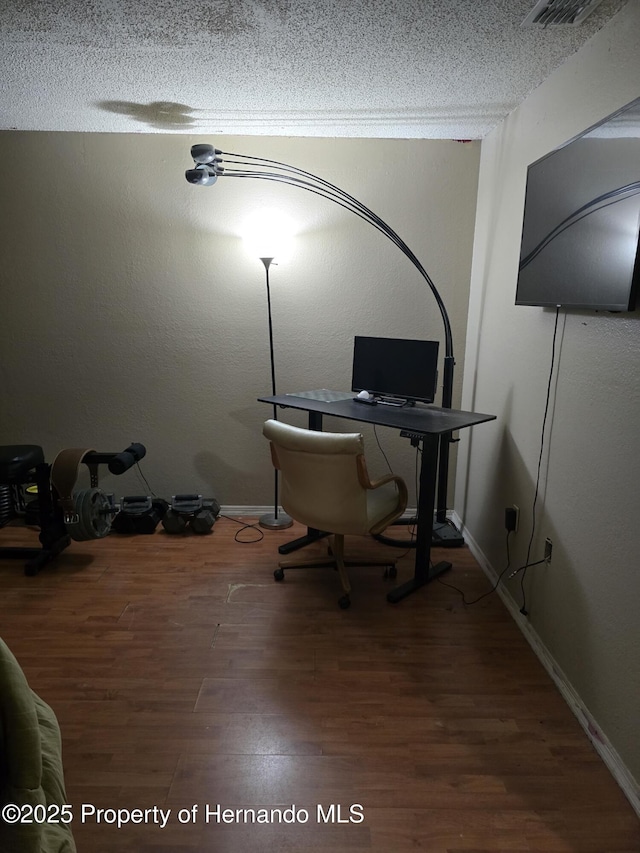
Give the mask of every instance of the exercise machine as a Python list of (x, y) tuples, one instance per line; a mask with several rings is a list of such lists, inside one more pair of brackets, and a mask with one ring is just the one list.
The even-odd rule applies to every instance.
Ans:
[[(26, 512), (26, 494), (35, 493), (35, 507), (31, 507), (31, 513), (38, 521), (40, 547), (0, 547), (0, 559), (9, 558), (25, 559), (25, 575), (34, 576), (48, 562), (56, 558), (73, 541), (83, 541), (105, 537), (110, 532), (112, 523), (118, 509), (111, 495), (98, 488), (98, 466), (107, 465), (110, 474), (121, 475), (145, 456), (146, 450), (142, 444), (132, 443), (122, 452), (99, 452), (93, 449), (73, 448), (62, 450), (51, 465), (45, 461), (43, 449), (36, 445), (16, 445), (0, 446), (0, 478), (2, 525)], [(75, 486), (82, 464), (88, 468), (90, 475), (90, 488), (76, 491)]]

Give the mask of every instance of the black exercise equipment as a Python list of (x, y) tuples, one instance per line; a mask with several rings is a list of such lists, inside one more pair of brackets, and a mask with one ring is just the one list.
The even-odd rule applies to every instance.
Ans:
[(216, 499), (203, 499), (202, 495), (192, 494), (173, 495), (166, 513), (162, 520), (163, 530), (172, 535), (183, 534), (190, 530), (199, 535), (211, 533), (216, 519), (220, 512), (220, 505)]
[[(61, 451), (52, 464), (46, 464), (42, 448), (35, 445), (18, 445), (0, 446), (0, 485), (4, 486), (2, 508), (4, 525), (13, 518), (26, 514), (25, 490), (31, 485), (37, 488), (37, 502), (29, 501), (29, 520), (37, 519), (41, 547), (0, 547), (0, 558), (16, 558), (25, 560), (25, 575), (34, 575), (49, 561), (53, 559), (70, 544), (72, 538), (78, 541), (104, 537), (109, 532), (116, 510), (112, 496), (107, 495), (98, 488), (98, 465), (115, 465), (111, 473), (121, 474), (145, 455), (145, 448), (139, 444), (132, 444), (124, 451), (117, 453), (101, 453), (91, 449), (72, 448)], [(91, 475), (91, 487), (75, 493), (74, 488), (81, 463), (88, 467)], [(7, 487), (11, 490), (11, 508), (7, 510)]]
[(157, 526), (164, 517), (168, 508), (168, 502), (160, 498), (154, 498), (150, 496), (126, 496), (121, 499), (120, 510), (113, 520), (112, 531), (121, 534), (153, 534)]

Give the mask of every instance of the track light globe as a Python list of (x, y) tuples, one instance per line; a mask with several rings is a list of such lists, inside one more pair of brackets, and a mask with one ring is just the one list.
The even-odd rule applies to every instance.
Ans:
[(185, 177), (188, 182), (195, 185), (210, 186), (214, 184), (217, 180), (217, 176), (213, 170), (207, 165), (202, 164), (193, 169), (186, 170)]
[(215, 158), (217, 153), (222, 153), (215, 149), (211, 144), (196, 144), (191, 147), (191, 156), (196, 163), (204, 164), (212, 162)]

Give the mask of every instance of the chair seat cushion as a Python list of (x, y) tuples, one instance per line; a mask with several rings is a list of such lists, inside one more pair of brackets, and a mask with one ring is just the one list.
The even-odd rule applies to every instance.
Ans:
[(29, 473), (35, 466), (44, 462), (44, 454), (41, 446), (31, 445), (9, 445), (0, 447), (0, 484), (23, 483), (28, 477)]

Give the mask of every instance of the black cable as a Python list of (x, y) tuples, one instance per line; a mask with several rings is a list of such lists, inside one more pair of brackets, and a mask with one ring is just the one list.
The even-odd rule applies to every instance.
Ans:
[(536, 530), (536, 508), (539, 490), (541, 470), (545, 439), (546, 425), (551, 395), (551, 389), (555, 363), (556, 343), (560, 308), (560, 304), (556, 308), (556, 313), (552, 343), (551, 362), (549, 373), (544, 413), (541, 432), (540, 447), (534, 496), (532, 507), (532, 526), (525, 563), (521, 576), (520, 583), (522, 598), (521, 614), (527, 616), (526, 603), (526, 594), (524, 586), (527, 569), (530, 565), (529, 561)]
[(394, 473), (390, 463), (388, 458), (382, 446), (377, 430), (377, 425), (374, 423), (373, 428), (374, 435), (378, 448), (383, 456), (390, 473)]
[[(234, 536), (234, 541), (235, 541), (241, 544), (253, 544), (261, 541), (264, 537), (263, 531), (255, 524), (247, 523), (230, 516), (221, 513), (219, 517), (229, 520), (241, 526)], [(247, 539), (242, 539), (238, 538), (244, 531), (249, 529), (254, 531), (259, 534), (257, 538)]]
[[(501, 580), (505, 573), (509, 570), (511, 561), (509, 542), (509, 536), (512, 531), (508, 531), (506, 540), (507, 564), (500, 573), (491, 589), (477, 598), (471, 601), (467, 601), (464, 592), (454, 585), (447, 583), (437, 576), (436, 580), (443, 585), (459, 593), (465, 606), (470, 606), (474, 605), (483, 599), (496, 592)], [(543, 559), (536, 562), (519, 567), (513, 571), (513, 575), (530, 567), (542, 564), (546, 561)]]
[(503, 570), (500, 573), (493, 587), (487, 592), (472, 601), (467, 601), (464, 592), (457, 587), (444, 581), (439, 577), (436, 578), (442, 585), (454, 590), (459, 593), (465, 606), (471, 606), (477, 603), (481, 600), (495, 592), (503, 576), (508, 570), (510, 567), (511, 561), (509, 543), (509, 538), (511, 531), (508, 531), (506, 539), (507, 563)]
[[(539, 491), (541, 468), (544, 449), (544, 442), (551, 395), (551, 389), (555, 364), (556, 346), (560, 306), (557, 305), (552, 343), (551, 362), (549, 374), (541, 434), (540, 447), (534, 496), (532, 508), (532, 528), (528, 546), (526, 559), (524, 564), (513, 571), (511, 577), (521, 572), (522, 605), (520, 611), (523, 615), (528, 615), (526, 608), (526, 595), (524, 587), (524, 581), (527, 569), (545, 563), (545, 559), (530, 563), (530, 556), (535, 536), (536, 522), (536, 508)], [(508, 531), (506, 539), (507, 564), (498, 576), (494, 585), (490, 590), (472, 601), (468, 602), (463, 591), (451, 584), (446, 583), (440, 577), (436, 578), (441, 584), (458, 592), (461, 596), (465, 606), (472, 606), (496, 591), (502, 578), (510, 567), (511, 560), (509, 544), (509, 536), (512, 531)]]
[(136, 461), (136, 471), (139, 477), (142, 481), (148, 491), (153, 497), (157, 497), (156, 493), (152, 490), (142, 471), (139, 461)]

